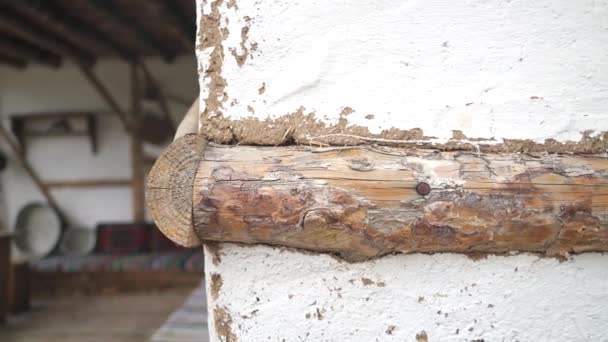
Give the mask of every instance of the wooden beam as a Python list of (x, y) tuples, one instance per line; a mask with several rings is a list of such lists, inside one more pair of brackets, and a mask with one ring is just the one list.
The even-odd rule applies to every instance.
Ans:
[(119, 117), (122, 122), (124, 127), (128, 132), (130, 129), (129, 123), (128, 121), (126, 112), (122, 109), (118, 103), (114, 98), (110, 92), (105, 86), (97, 77), (93, 71), (90, 67), (81, 66), (80, 69), (82, 73), (85, 77), (93, 86), (102, 98), (108, 105), (113, 112)]
[[(118, 0), (121, 1), (136, 5), (139, 12), (145, 13), (144, 17), (157, 18), (160, 23), (159, 27), (165, 34), (169, 34), (173, 41), (177, 42), (182, 49), (186, 51), (193, 51), (195, 43), (195, 32), (189, 32), (188, 26), (188, 22), (175, 15), (176, 13), (168, 4), (162, 1), (132, 0)], [(195, 20), (189, 23), (195, 26)]]
[(0, 55), (0, 64), (3, 64), (14, 68), (21, 69), (25, 69), (27, 66), (27, 62), (25, 59), (7, 55), (1, 54)]
[(78, 49), (62, 40), (57, 38), (49, 33), (34, 27), (25, 21), (19, 18), (15, 13), (11, 13), (10, 9), (3, 5), (0, 8), (0, 31), (4, 32), (8, 34), (29, 42), (43, 49), (48, 50), (58, 55), (64, 55), (72, 58), (81, 64), (89, 66), (95, 63), (95, 57), (89, 53)]
[(10, 278), (8, 277), (11, 267), (11, 258), (12, 236), (9, 234), (2, 232), (0, 234), (0, 273), (3, 277), (0, 277), (0, 324), (5, 323), (9, 310), (9, 284)]
[(0, 0), (6, 6), (33, 25), (51, 33), (61, 38), (72, 45), (80, 48), (92, 55), (111, 55), (126, 56), (126, 53), (98, 35), (85, 26), (77, 22), (65, 14), (65, 12), (55, 7), (53, 3), (48, 1), (24, 0), (19, 1), (5, 0)]
[(167, 62), (174, 60), (175, 56), (174, 52), (166, 48), (163, 44), (159, 42), (135, 22), (129, 18), (128, 18), (117, 8), (109, 1), (105, 0), (91, 0), (92, 3), (100, 13), (110, 20), (117, 21), (122, 25), (126, 27), (137, 35), (141, 41), (145, 42), (146, 45), (155, 49), (162, 57)]
[(63, 222), (66, 222), (66, 218), (54, 197), (42, 181), (38, 174), (24, 156), (24, 154), (21, 148), (14, 140), (6, 129), (0, 123), (0, 138), (4, 140), (11, 148), (15, 157), (21, 164), (44, 197), (49, 206), (56, 212)]
[(82, 179), (78, 180), (74, 180), (52, 181), (45, 181), (44, 184), (47, 188), (83, 188), (106, 187), (116, 187), (129, 186), (133, 183), (131, 179)]
[(194, 0), (165, 0), (167, 1), (175, 4), (181, 13), (186, 17), (190, 19), (189, 21), (195, 23), (196, 23), (196, 1)]
[[(181, 30), (185, 37), (190, 41), (192, 46), (194, 46), (195, 39), (196, 35), (196, 18), (186, 14), (180, 7), (180, 5), (174, 0), (165, 0), (164, 3), (165, 11), (171, 13), (175, 18), (176, 26)], [(191, 1), (191, 10), (195, 11), (194, 1)]]
[(163, 115), (166, 119), (171, 125), (171, 130), (175, 133), (175, 126), (168, 104), (167, 99), (160, 85), (154, 77), (144, 61), (140, 59), (139, 63), (145, 77), (147, 81), (152, 87), (158, 99), (159, 104)]
[(54, 0), (51, 5), (61, 12), (65, 18), (70, 18), (68, 24), (76, 27), (80, 25), (85, 28), (87, 33), (100, 41), (105, 42), (112, 48), (115, 53), (119, 54), (126, 60), (130, 61), (135, 60), (139, 55), (154, 51), (152, 47), (146, 45), (127, 27), (113, 17), (108, 17), (107, 13), (98, 11), (97, 7), (90, 0)]
[(143, 146), (141, 138), (141, 93), (139, 81), (138, 65), (132, 62), (130, 65), (131, 99), (131, 106), (132, 116), (131, 125), (132, 129), (131, 134), (131, 158), (132, 180), (133, 212), (133, 222), (145, 222), (145, 198), (144, 177)]
[(0, 51), (4, 51), (4, 53), (27, 60), (31, 60), (35, 62), (56, 68), (60, 66), (62, 61), (60, 56), (44, 50), (40, 49), (37, 47), (7, 36), (0, 35)]
[[(149, 175), (149, 206), (158, 226), (173, 239), (193, 234), (201, 240), (272, 244), (338, 254), (350, 261), (359, 261), (391, 253), (435, 252), (484, 253), (502, 253), (510, 251), (536, 252), (555, 255), (593, 251), (608, 251), (608, 160), (606, 156), (563, 156), (547, 154), (487, 154), (365, 147), (316, 149), (303, 147), (225, 147), (209, 146), (197, 156), (191, 156), (197, 149), (195, 142), (190, 140), (188, 149), (178, 142), (161, 156)], [(167, 202), (189, 203), (191, 193), (194, 201), (177, 216), (175, 209), (163, 210)], [(184, 171), (197, 163), (194, 180), (190, 184), (191, 171)], [(193, 187), (191, 192), (180, 189)]]

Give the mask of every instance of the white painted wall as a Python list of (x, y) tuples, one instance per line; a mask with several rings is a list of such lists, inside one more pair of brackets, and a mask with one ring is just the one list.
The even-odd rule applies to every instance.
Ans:
[(206, 258), (205, 268), (208, 280), (215, 273), (220, 274), (223, 282), (220, 296), (214, 300), (208, 287), (211, 340), (216, 342), (213, 309), (219, 307), (230, 313), (232, 329), (239, 341), (416, 341), (416, 335), (424, 331), (430, 341), (608, 341), (608, 270), (605, 256), (594, 254), (580, 255), (561, 264), (558, 260), (531, 255), (493, 256), (475, 262), (464, 255), (450, 254), (426, 255), (422, 254), (387, 256), (375, 261), (352, 264), (339, 261), (329, 256), (317, 256), (276, 248), (223, 244), (220, 263), (216, 266), (210, 257)]
[[(495, 138), (498, 143), (504, 138), (530, 139), (542, 143), (546, 138), (579, 141), (584, 130), (608, 131), (608, 115), (605, 100), (608, 96), (608, 2), (596, 0), (568, 1), (564, 0), (520, 1), (488, 0), (458, 1), (439, 0), (311, 1), (272, 0), (268, 1), (236, 1), (237, 6), (230, 6), (231, 1), (224, 1), (220, 8), (221, 26), (229, 32), (222, 44), (225, 56), (222, 70), (228, 99), (222, 110), (225, 117), (236, 119), (249, 117), (274, 118), (297, 111), (300, 105), (324, 122), (336, 124), (344, 107), (350, 107), (355, 111), (347, 117), (350, 124), (365, 126), (374, 134), (393, 127), (403, 129), (420, 128), (439, 143), (451, 138), (453, 130), (461, 130), (468, 138)], [(240, 67), (231, 52), (243, 53), (243, 46), (249, 50), (249, 59)], [(198, 50), (200, 71), (206, 68), (210, 48)], [(199, 0), (200, 10), (209, 14), (212, 1)], [(201, 99), (205, 98), (209, 78), (201, 77)], [(241, 28), (250, 27), (245, 44), (241, 45)], [(265, 92), (259, 95), (261, 85), (265, 83)], [(370, 114), (375, 115), (372, 120), (364, 118)]]
[[(67, 64), (57, 70), (39, 66), (32, 66), (23, 71), (0, 66), (0, 112), (3, 126), (9, 127), (8, 115), (32, 112), (49, 111), (98, 111), (104, 113), (98, 116), (99, 153), (93, 156), (87, 137), (28, 138), (28, 159), (44, 180), (55, 180), (112, 178), (121, 179), (130, 178), (129, 141), (122, 128), (121, 122), (110, 112), (108, 106), (74, 65)], [(129, 187), (111, 187), (113, 188), (60, 189), (52, 190), (59, 204), (73, 223), (84, 228), (91, 229), (101, 222), (132, 221), (131, 194)], [(12, 229), (18, 212), (25, 204), (34, 201), (44, 201), (44, 199), (23, 169), (11, 158), (10, 167), (0, 175), (3, 191), (0, 195), (4, 197), (8, 216), (2, 220)], [(146, 60), (147, 64), (164, 88), (185, 98), (194, 100), (198, 91), (195, 61), (193, 57), (182, 57), (170, 65), (156, 59)], [(130, 93), (129, 68), (126, 63), (114, 60), (100, 61), (95, 68), (95, 72), (112, 93), (124, 109), (128, 110)], [(172, 105), (171, 111), (177, 119), (186, 111), (187, 107)], [(0, 142), (0, 148), (7, 153), (11, 150)], [(158, 108), (153, 104), (147, 104), (150, 109)]]
[[(542, 143), (547, 137), (562, 141), (580, 141), (582, 131), (593, 130), (595, 134), (608, 130), (608, 1), (580, 0), (502, 1), (498, 0), (449, 1), (445, 0), (305, 1), (278, 0), (242, 1), (219, 1), (220, 25), (224, 29), (222, 77), (227, 83), (222, 115), (229, 119), (276, 118), (297, 111), (301, 106), (325, 123), (337, 123), (344, 106), (355, 110), (347, 119), (351, 125), (367, 126), (373, 134), (392, 127), (403, 129), (420, 128), (439, 143), (452, 137), (452, 130), (460, 130), (470, 138), (494, 138), (497, 143), (506, 138), (527, 139)], [(230, 327), (239, 341), (416, 341), (416, 335), (425, 331), (430, 341), (608, 341), (608, 256), (600, 254), (579, 255), (564, 263), (532, 255), (494, 256), (478, 261), (454, 254), (388, 256), (374, 261), (352, 264), (342, 263), (328, 256), (305, 254), (270, 247), (221, 244), (221, 262), (216, 265), (208, 257), (206, 267), (212, 341), (221, 341), (214, 328), (214, 309), (224, 309), (231, 317)], [(210, 79), (206, 73), (212, 48), (197, 48), (202, 106), (209, 93)], [(217, 298), (213, 296), (210, 279), (216, 273), (223, 280)], [(198, 0), (200, 17), (211, 12), (213, 0)], [(250, 56), (241, 67), (230, 51), (241, 54), (246, 47)], [(249, 26), (248, 38), (243, 42), (241, 29)]]

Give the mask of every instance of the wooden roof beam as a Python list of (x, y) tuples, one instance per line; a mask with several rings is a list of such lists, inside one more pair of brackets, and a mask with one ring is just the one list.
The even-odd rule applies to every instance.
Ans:
[[(192, 43), (193, 47), (196, 35), (196, 19), (190, 16), (185, 14), (180, 8), (179, 4), (173, 0), (168, 0), (163, 2), (167, 12), (172, 14), (175, 18), (176, 25), (183, 33)], [(192, 9), (194, 9), (194, 4), (192, 4)]]
[(109, 1), (105, 0), (92, 0), (91, 3), (95, 6), (99, 13), (101, 13), (110, 20), (117, 22), (121, 25), (126, 27), (137, 35), (147, 45), (156, 50), (162, 57), (165, 61), (169, 62), (173, 61), (175, 57), (175, 53), (169, 49), (168, 49), (160, 43), (146, 31), (132, 20), (128, 18)]
[(117, 46), (112, 42), (78, 22), (48, 1), (38, 1), (28, 0), (16, 1), (0, 0), (4, 4), (20, 16), (26, 19), (41, 28), (49, 31), (63, 38), (75, 46), (81, 47), (91, 54), (98, 55), (105, 55), (112, 54), (124, 57), (126, 59), (133, 59), (132, 54)]
[[(142, 14), (145, 14), (144, 17), (148, 17), (162, 19), (162, 30), (171, 34), (176, 42), (180, 45), (182, 49), (189, 51), (193, 50), (195, 39), (195, 29), (191, 30), (188, 26), (189, 20), (179, 17), (178, 13), (175, 9), (175, 3), (170, 6), (168, 2), (158, 1), (139, 0), (135, 2), (132, 0), (128, 0), (130, 2), (137, 5)], [(191, 24), (194, 25), (196, 21), (192, 21)], [(122, 2), (127, 1), (127, 0), (122, 0)]]
[(61, 56), (54, 54), (23, 42), (20, 42), (16, 39), (4, 36), (0, 36), (0, 50), (8, 52), (13, 56), (22, 58), (52, 67), (60, 67), (62, 62)]
[(0, 31), (4, 32), (8, 34), (29, 42), (43, 49), (48, 50), (58, 55), (63, 55), (71, 57), (80, 64), (87, 65), (91, 65), (95, 63), (95, 57), (89, 53), (76, 48), (62, 40), (55, 37), (40, 29), (35, 28), (27, 22), (18, 18), (17, 15), (13, 15), (5, 6), (0, 6)]
[(181, 14), (190, 19), (190, 22), (194, 23), (196, 27), (196, 7), (195, 0), (166, 0), (169, 2), (176, 5)]
[(3, 64), (14, 68), (21, 69), (25, 69), (27, 66), (27, 61), (24, 59), (12, 56), (11, 56), (0, 54), (0, 64)]

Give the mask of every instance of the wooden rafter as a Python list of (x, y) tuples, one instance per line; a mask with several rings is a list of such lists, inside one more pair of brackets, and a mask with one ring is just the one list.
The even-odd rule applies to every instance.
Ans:
[(175, 4), (175, 5), (185, 18), (187, 18), (189, 22), (193, 23), (195, 27), (196, 25), (196, 5), (194, 0), (164, 0), (170, 2)]
[[(194, 44), (196, 33), (196, 28), (195, 17), (193, 18), (185, 13), (183, 9), (181, 9), (179, 3), (173, 0), (165, 0), (164, 3), (165, 11), (171, 13), (176, 19), (176, 24), (186, 37)], [(192, 0), (191, 5), (191, 10), (194, 10), (194, 3)]]
[(52, 53), (41, 49), (37, 47), (9, 36), (0, 35), (0, 50), (10, 54), (16, 57), (19, 57), (27, 60), (31, 60), (35, 62), (53, 67), (59, 67), (62, 62), (61, 56)]
[(0, 64), (2, 64), (15, 68), (19, 69), (23, 69), (27, 66), (27, 62), (25, 59), (7, 55), (1, 54), (0, 55)]
[[(115, 0), (120, 7), (130, 11), (130, 13), (138, 13), (133, 18), (141, 23), (142, 28), (152, 31), (156, 34), (161, 32), (165, 37), (165, 41), (175, 42), (181, 50), (189, 51), (193, 49), (195, 37), (182, 30), (185, 23), (184, 24), (164, 2), (160, 1), (138, 0)], [(163, 20), (155, 22), (153, 26), (149, 21), (142, 21), (141, 18), (163, 18)]]
[(4, 4), (0, 4), (0, 31), (29, 42), (34, 45), (36, 45), (43, 49), (50, 51), (58, 55), (63, 55), (71, 57), (80, 64), (87, 65), (92, 65), (95, 61), (95, 55), (91, 53), (79, 49), (45, 30), (34, 27), (26, 21)]
[[(13, 57), (19, 57), (26, 61), (54, 66), (60, 65), (58, 60), (70, 59), (81, 65), (92, 66), (98, 57), (118, 57), (131, 62), (146, 56), (160, 56), (166, 61), (171, 61), (179, 54), (192, 52), (194, 45), (195, 27), (194, 1), (188, 0), (173, 1), (159, 0), (51, 0), (47, 1), (33, 0), (0, 0), (0, 43), (5, 57), (4, 62), (15, 66), (21, 65)], [(18, 42), (26, 46), (19, 46), (14, 43)]]
[(175, 57), (175, 53), (156, 40), (156, 39), (136, 23), (128, 18), (109, 1), (105, 0), (91, 0), (91, 2), (99, 13), (104, 16), (109, 20), (116, 22), (132, 31), (147, 45), (153, 48), (162, 56), (165, 61), (172, 61)]
[(108, 55), (112, 53), (118, 54), (122, 53), (106, 42), (90, 32), (87, 28), (79, 24), (64, 14), (64, 12), (55, 7), (51, 1), (41, 1), (25, 0), (17, 1), (1, 0), (4, 5), (22, 18), (26, 20), (32, 25), (50, 32), (68, 42), (72, 45), (80, 48), (94, 55)]

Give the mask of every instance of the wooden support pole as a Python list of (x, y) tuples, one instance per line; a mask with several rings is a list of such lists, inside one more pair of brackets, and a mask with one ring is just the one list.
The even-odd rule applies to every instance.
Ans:
[(133, 213), (133, 218), (134, 222), (145, 222), (145, 200), (144, 177), (143, 146), (141, 138), (141, 94), (139, 80), (138, 66), (135, 62), (130, 64), (131, 100), (131, 106), (132, 116), (131, 125), (132, 129), (131, 136), (131, 157), (132, 179)]
[(27, 160), (21, 148), (13, 139), (8, 131), (0, 123), (0, 136), (11, 148), (16, 159), (17, 158), (40, 191), (45, 198), (48, 204), (58, 215), (64, 222), (66, 218), (61, 210), (54, 197), (50, 192), (48, 188), (42, 181), (38, 174)]
[(155, 95), (157, 96), (163, 116), (164, 116), (168, 123), (170, 123), (172, 132), (175, 132), (175, 125), (173, 121), (166, 97), (160, 85), (154, 77), (149, 69), (143, 60), (140, 60), (139, 64), (148, 83), (153, 87)]
[(126, 112), (123, 110), (106, 87), (97, 77), (93, 71), (91, 67), (81, 66), (80, 68), (82, 73), (85, 77), (93, 86), (115, 114), (119, 117), (127, 131), (131, 129), (128, 121)]
[(178, 139), (162, 156), (150, 173), (148, 203), (158, 226), (173, 240), (193, 235), (203, 240), (272, 244), (338, 254), (350, 261), (359, 261), (391, 253), (435, 252), (486, 253), (502, 253), (510, 251), (538, 252), (554, 255), (592, 251), (608, 251), (608, 158), (604, 156), (563, 156), (547, 154), (480, 154), (468, 152), (441, 152), (432, 150), (364, 147), (318, 149), (303, 147), (229, 147), (209, 146), (202, 150), (194, 137)]

